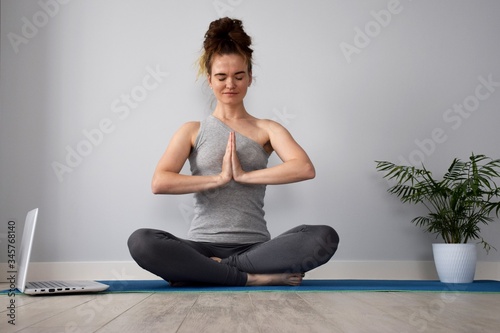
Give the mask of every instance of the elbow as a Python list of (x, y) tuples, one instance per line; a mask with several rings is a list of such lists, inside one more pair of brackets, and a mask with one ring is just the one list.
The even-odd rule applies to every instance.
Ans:
[(309, 163), (304, 164), (301, 169), (299, 174), (297, 175), (298, 181), (302, 181), (309, 180), (315, 178), (316, 174), (315, 169), (312, 163), (308, 162)]
[(164, 186), (162, 186), (163, 184), (159, 181), (158, 177), (153, 177), (152, 183), (151, 184), (151, 188), (152, 192), (154, 195), (163, 194), (164, 192)]
[(152, 182), (151, 187), (152, 193), (155, 195), (160, 194), (160, 191), (158, 185), (154, 182)]
[(316, 172), (314, 167), (312, 163), (307, 163), (304, 169), (304, 180), (314, 179), (316, 175)]
[(176, 179), (175, 173), (165, 172), (161, 172), (159, 173), (155, 173), (151, 182), (151, 189), (152, 193), (156, 195), (163, 194), (184, 194), (183, 188), (179, 186), (179, 182)]

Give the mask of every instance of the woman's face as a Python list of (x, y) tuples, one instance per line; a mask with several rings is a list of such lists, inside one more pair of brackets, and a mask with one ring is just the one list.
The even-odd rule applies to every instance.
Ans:
[(209, 75), (208, 80), (209, 84), (212, 89), (217, 100), (221, 103), (231, 105), (241, 104), (252, 81), (251, 73), (248, 72), (248, 65), (242, 56), (235, 54), (229, 54), (225, 55), (215, 55), (212, 62), (211, 74)]

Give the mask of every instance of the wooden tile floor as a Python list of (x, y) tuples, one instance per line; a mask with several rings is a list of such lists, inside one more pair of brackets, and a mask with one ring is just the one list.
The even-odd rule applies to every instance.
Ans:
[[(186, 332), (190, 333), (207, 332), (249, 333), (258, 332), (341, 332), (354, 333), (381, 332), (385, 333), (420, 332), (500, 332), (500, 294), (462, 293), (334, 292), (327, 293), (260, 292), (187, 293), (147, 293), (47, 296), (16, 296), (0, 295), (0, 332), (46, 333), (73, 332), (83, 333), (94, 332), (103, 333), (108, 332), (117, 333)], [(7, 307), (15, 300), (15, 325), (9, 324), (9, 315), (12, 311)]]

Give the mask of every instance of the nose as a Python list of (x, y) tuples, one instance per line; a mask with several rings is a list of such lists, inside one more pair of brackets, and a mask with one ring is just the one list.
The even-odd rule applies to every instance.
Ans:
[(229, 89), (234, 89), (236, 87), (235, 80), (232, 78), (227, 78), (226, 81), (226, 87)]

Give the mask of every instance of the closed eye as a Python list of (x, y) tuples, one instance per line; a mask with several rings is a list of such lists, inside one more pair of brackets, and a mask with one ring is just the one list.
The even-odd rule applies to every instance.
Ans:
[[(224, 81), (227, 77), (223, 76), (225, 77), (220, 77), (220, 75), (218, 80), (220, 81)], [(240, 81), (243, 80), (244, 77), (235, 77), (235, 79)]]
[[(244, 71), (240, 71), (233, 74), (236, 75), (233, 77), (237, 80), (243, 80), (246, 72)], [(219, 81), (224, 81), (227, 77), (228, 75), (224, 73), (217, 73), (213, 75), (218, 78)]]

